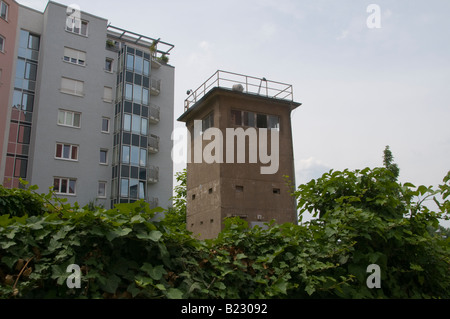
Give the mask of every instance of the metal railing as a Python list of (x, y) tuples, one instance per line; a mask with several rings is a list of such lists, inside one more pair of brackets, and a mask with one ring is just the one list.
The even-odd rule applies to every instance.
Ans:
[(154, 124), (159, 122), (160, 120), (160, 107), (150, 103), (149, 108), (149, 113), (148, 115), (150, 123)]
[(157, 136), (150, 135), (148, 139), (148, 146), (149, 152), (153, 153), (157, 153), (159, 150), (160, 140), (161, 139)]
[(188, 91), (189, 96), (185, 101), (185, 111), (186, 111), (211, 90), (216, 87), (226, 88), (246, 93), (254, 94), (266, 97), (293, 101), (293, 87), (289, 84), (268, 80), (265, 78), (260, 78), (219, 70), (203, 83), (199, 88), (194, 91)]
[(159, 180), (159, 167), (153, 166), (151, 166), (147, 168), (147, 179), (149, 183), (157, 183)]
[(151, 85), (150, 87), (152, 96), (153, 95), (159, 95), (161, 88), (161, 80), (156, 78), (151, 78)]

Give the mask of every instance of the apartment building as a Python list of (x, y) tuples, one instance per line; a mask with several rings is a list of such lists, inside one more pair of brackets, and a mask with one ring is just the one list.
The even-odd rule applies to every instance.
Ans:
[[(15, 41), (11, 41), (12, 67), (9, 78), (2, 73), (2, 82), (11, 83), (8, 96), (8, 103), (3, 103), (3, 87), (1, 111), (6, 117), (0, 127), (5, 134), (0, 142), (1, 150), (0, 180), (4, 187), (20, 187), (20, 178), (38, 186), (41, 192), (45, 192), (50, 188), (70, 202), (82, 205), (94, 202), (107, 208), (119, 203), (129, 203), (143, 198), (153, 206), (170, 207), (173, 185), (173, 165), (171, 160), (174, 100), (174, 67), (165, 62), (174, 46), (163, 41), (110, 25), (106, 19), (50, 1), (43, 13), (18, 4), (12, 0), (0, 1), (7, 4), (9, 13), (17, 7), (17, 17)], [(11, 30), (7, 35), (7, 46), (14, 37)]]

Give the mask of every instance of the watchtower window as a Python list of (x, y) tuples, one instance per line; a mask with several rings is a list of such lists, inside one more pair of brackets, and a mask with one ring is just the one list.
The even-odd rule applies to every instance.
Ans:
[(214, 127), (214, 113), (212, 112), (206, 116), (202, 121), (202, 127), (203, 131), (204, 131), (212, 127)]

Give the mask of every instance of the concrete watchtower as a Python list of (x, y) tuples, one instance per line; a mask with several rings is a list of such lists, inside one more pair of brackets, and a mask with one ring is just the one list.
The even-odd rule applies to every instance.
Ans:
[(293, 90), (291, 85), (223, 71), (218, 71), (196, 90), (191, 92), (185, 103), (185, 112), (178, 120), (186, 123), (188, 131), (187, 188), (187, 228), (202, 239), (216, 237), (223, 227), (223, 220), (227, 217), (240, 217), (248, 222), (250, 226), (261, 225), (274, 219), (278, 223), (297, 222), (295, 199), (291, 195), (285, 176), (295, 183), (294, 157), (291, 124), (291, 112), (302, 104), (293, 101)]

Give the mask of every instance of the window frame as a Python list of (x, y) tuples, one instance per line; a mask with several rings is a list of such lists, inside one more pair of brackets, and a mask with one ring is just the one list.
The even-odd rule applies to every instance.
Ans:
[[(105, 181), (99, 181), (98, 184), (97, 194), (97, 198), (99, 198), (103, 199), (107, 198), (107, 182)], [(100, 192), (101, 188), (101, 184), (103, 184), (103, 187), (104, 195), (101, 195)]]
[[(55, 151), (55, 159), (58, 160), (68, 161), (77, 162), (79, 161), (79, 145), (64, 143), (57, 142), (56, 144)], [(65, 155), (65, 148), (69, 146), (69, 158), (67, 158), (63, 155)], [(58, 146), (61, 146), (61, 154), (58, 158)], [(77, 158), (73, 158), (74, 153), (74, 149), (76, 149), (75, 156)]]
[[(108, 162), (109, 162), (108, 155), (109, 152), (108, 149), (100, 149), (99, 156), (100, 154), (99, 164), (102, 165), (109, 165)], [(105, 153), (105, 162), (102, 162), (102, 153)]]
[[(1, 18), (6, 21), (8, 21), (9, 9), (9, 5), (5, 2), (1, 0), (0, 1), (0, 18)], [(1, 9), (6, 8), (5, 12), (5, 16), (2, 16), (1, 14), (3, 10)]]
[(5, 53), (6, 39), (4, 36), (0, 35), (1, 44), (0, 47), (0, 51), (1, 53)]
[[(64, 47), (63, 61), (70, 64), (80, 66), (86, 67), (86, 52), (68, 47)], [(77, 53), (73, 55), (75, 56), (67, 55), (66, 49), (69, 50), (73, 51), (73, 53)], [(84, 59), (80, 59), (80, 56), (81, 58), (84, 53)], [(75, 62), (71, 61), (74, 60), (75, 60)], [(66, 59), (67, 57), (68, 59), (68, 60)]]
[(202, 133), (206, 131), (207, 129), (212, 128), (213, 128), (215, 123), (214, 122), (214, 111), (212, 111), (202, 119)]
[[(60, 126), (73, 128), (80, 129), (81, 127), (81, 113), (79, 112), (72, 111), (60, 109), (58, 110), (57, 125)], [(72, 125), (67, 124), (67, 114), (70, 113), (72, 114)], [(64, 114), (64, 124), (60, 123), (60, 113), (63, 112)], [(78, 115), (79, 117), (79, 126), (75, 126), (75, 116)]]
[[(62, 93), (80, 97), (84, 97), (85, 96), (85, 92), (84, 81), (74, 79), (66, 77), (62, 76), (64, 77), (61, 77), (61, 85), (60, 92)], [(74, 91), (73, 91), (63, 88), (63, 84), (62, 86), (64, 80), (72, 81), (75, 86), (75, 87)], [(82, 85), (82, 88), (81, 93), (79, 89), (80, 84)]]
[[(65, 30), (70, 33), (72, 33), (81, 36), (88, 37), (89, 35), (89, 21), (81, 19), (76, 17), (72, 17), (68, 16), (66, 20)], [(78, 28), (79, 32), (75, 32), (75, 27), (78, 22), (79, 20), (80, 27)], [(83, 25), (84, 23), (86, 27), (85, 29), (86, 31), (84, 35), (82, 31), (83, 29)], [(69, 22), (71, 26), (71, 28), (69, 28), (69, 27)]]
[[(108, 73), (113, 73), (114, 71), (114, 59), (107, 57), (105, 59), (105, 71)], [(110, 69), (107, 68), (107, 63), (109, 62), (110, 64)]]
[[(54, 177), (53, 180), (53, 191), (54, 191), (56, 195), (72, 196), (76, 196), (77, 184), (77, 179), (73, 178), (63, 177)], [(66, 181), (66, 192), (62, 192), (62, 181)], [(70, 188), (72, 182), (74, 186), (73, 188), (73, 192), (70, 192), (71, 186)], [(58, 181), (58, 190), (55, 190), (56, 185), (55, 181)]]
[[(111, 122), (110, 118), (104, 117), (102, 117), (102, 121), (101, 132), (107, 134), (111, 133), (110, 132), (110, 126)], [(105, 132), (104, 127), (104, 121), (108, 122), (107, 123), (107, 129)]]

